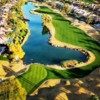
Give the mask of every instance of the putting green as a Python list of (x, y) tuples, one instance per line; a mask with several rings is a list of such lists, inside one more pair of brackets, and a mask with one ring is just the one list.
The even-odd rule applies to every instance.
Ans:
[(38, 64), (35, 64), (31, 65), (28, 71), (19, 77), (18, 78), (21, 84), (22, 84), (22, 88), (23, 87), (26, 89), (27, 93), (31, 93), (31, 91), (33, 91), (37, 84), (38, 84), (43, 80), (46, 78), (47, 74), (47, 72), (45, 68), (43, 68), (45, 67), (41, 65), (41, 66)]

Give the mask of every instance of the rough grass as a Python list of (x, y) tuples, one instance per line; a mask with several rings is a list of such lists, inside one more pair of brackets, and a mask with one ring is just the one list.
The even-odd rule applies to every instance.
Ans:
[(0, 56), (0, 60), (3, 60), (8, 61), (8, 58), (4, 57), (1, 55)]
[(46, 78), (47, 74), (47, 72), (43, 65), (35, 64), (33, 65), (31, 65), (28, 71), (26, 71), (28, 72), (24, 74), (19, 77), (18, 78), (21, 84), (22, 84), (22, 88), (23, 86), (26, 90), (28, 94), (32, 92), (30, 91), (33, 91), (37, 84), (38, 84), (43, 80)]
[(94, 0), (83, 0), (84, 2), (93, 3), (94, 3)]

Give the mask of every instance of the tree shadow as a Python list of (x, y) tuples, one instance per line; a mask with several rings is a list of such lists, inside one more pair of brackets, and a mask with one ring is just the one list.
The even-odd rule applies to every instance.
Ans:
[(100, 43), (99, 43), (96, 41), (92, 39), (84, 39), (85, 42), (86, 40), (88, 44), (89, 42), (94, 45), (98, 45), (96, 46), (100, 47)]
[[(80, 84), (80, 88), (81, 87), (90, 91), (94, 92), (95, 93), (100, 97), (100, 92), (99, 94), (100, 90), (100, 87), (96, 86), (100, 83), (99, 76), (100, 78), (100, 68), (97, 68), (96, 70), (92, 72), (87, 76), (83, 78), (78, 79), (84, 83), (85, 84)], [(79, 100), (85, 100), (85, 95), (88, 96), (87, 94), (81, 93), (83, 94), (75, 94), (75, 91), (74, 94), (68, 94), (69, 98), (70, 96), (69, 100), (73, 100), (72, 96), (76, 97), (76, 100), (77, 100), (77, 97), (78, 95), (82, 98), (78, 99)], [(74, 88), (76, 87), (72, 87), (72, 85), (69, 89)], [(76, 83), (78, 83), (77, 80)], [(91, 100), (93, 99), (88, 99)], [(66, 88), (68, 89), (68, 87)], [(90, 95), (90, 97), (91, 97), (91, 96)]]
[(93, 35), (93, 37), (97, 39), (99, 42), (100, 44), (100, 35)]
[[(46, 10), (46, 11), (45, 10), (44, 11), (41, 11), (41, 10), (35, 10), (36, 12), (38, 12), (38, 13), (44, 13), (44, 14), (48, 14), (53, 16), (55, 20), (60, 20), (60, 21), (67, 21), (69, 24), (72, 23), (69, 20), (66, 20), (65, 18), (63, 18), (63, 16), (60, 15), (60, 14), (56, 13), (51, 10), (51, 11), (48, 11)], [(43, 9), (46, 8), (46, 9), (49, 9), (47, 7), (40, 7), (43, 8)], [(49, 10), (50, 10), (50, 9)], [(56, 17), (55, 17), (56, 16)]]
[(89, 72), (90, 74), (92, 70), (84, 70), (79, 68), (75, 68), (73, 69), (69, 69), (68, 72), (72, 74), (69, 75), (73, 78), (81, 78), (89, 74)]
[(45, 11), (38, 10), (34, 10), (39, 13), (49, 14), (53, 14), (51, 15), (55, 14), (59, 16), (59, 14), (53, 12), (47, 11), (43, 10)]
[(6, 73), (7, 73), (5, 77), (15, 76), (16, 77), (20, 75), (20, 74), (25, 72), (26, 68), (19, 70), (21, 71), (15, 72), (15, 71), (10, 68), (12, 67), (7, 67), (3, 65), (3, 68)]
[(93, 33), (97, 32), (93, 29), (91, 29), (86, 32), (88, 33)]
[(41, 88), (38, 90), (38, 94), (37, 94), (33, 96), (29, 96), (28, 95), (27, 100), (40, 100), (40, 98), (45, 98), (45, 100), (56, 100), (54, 99), (58, 96), (59, 100), (62, 99), (60, 100), (65, 100), (64, 97), (58, 95), (62, 92), (62, 90), (60, 90), (60, 88), (65, 86), (66, 82), (66, 80), (64, 81), (65, 80), (61, 80), (60, 83), (59, 83), (52, 87), (47, 87)]
[[(45, 100), (55, 100), (55, 96), (56, 98), (57, 96), (59, 97), (59, 100), (60, 100), (59, 94), (63, 92), (66, 93), (67, 96), (68, 96), (69, 100), (75, 100), (76, 97), (76, 100), (91, 100), (91, 96), (93, 95), (87, 93), (86, 91), (90, 91), (93, 92), (98, 96), (100, 96), (100, 87), (99, 89), (98, 85), (100, 82), (99, 78), (100, 74), (100, 67), (99, 69), (97, 68), (96, 70), (91, 73), (87, 76), (83, 78), (80, 78), (76, 80), (77, 79), (68, 79), (68, 80), (70, 83), (68, 86), (66, 83), (67, 80), (65, 78), (65, 80), (63, 79), (57, 84), (55, 86), (51, 87), (50, 86), (48, 87), (43, 87), (39, 89), (38, 94), (36, 94), (36, 95), (32, 97), (31, 95), (27, 100), (39, 100), (39, 98), (45, 98)], [(68, 90), (71, 92), (67, 93), (65, 92)], [(84, 83), (82, 83), (78, 82), (80, 81)], [(82, 89), (83, 91), (79, 91)], [(85, 91), (83, 90), (87, 90)]]
[[(99, 80), (96, 79), (99, 78), (100, 74), (99, 72), (100, 70), (96, 69), (98, 70), (95, 73), (94, 75), (94, 72), (90, 74), (92, 75), (87, 76), (84, 78), (77, 79), (73, 79), (67, 80), (61, 79), (60, 82), (55, 82), (55, 85), (53, 86), (47, 85), (46, 84), (48, 84), (48, 82), (46, 83), (46, 82), (41, 86), (44, 86), (40, 88), (39, 87), (38, 94), (36, 94), (33, 96), (29, 96), (28, 95), (27, 100), (42, 100), (40, 99), (47, 100), (56, 100), (57, 97), (58, 99), (59, 100), (65, 100), (65, 98), (63, 98), (66, 96), (67, 96), (69, 100), (92, 100), (91, 96), (93, 96), (86, 91), (90, 91), (93, 92), (99, 96), (100, 96), (99, 91), (100, 93), (100, 89), (95, 86), (99, 83)], [(63, 97), (63, 96), (59, 94), (64, 93), (65, 93), (65, 96)], [(69, 81), (69, 85), (68, 86), (67, 81)], [(45, 84), (47, 87), (45, 87), (44, 88)], [(82, 90), (84, 91), (79, 91)], [(83, 83), (80, 83), (81, 82)], [(71, 92), (68, 92), (69, 91)]]
[(88, 50), (92, 51), (93, 50), (98, 52), (99, 53), (100, 53), (100, 49), (93, 47), (89, 46), (85, 46), (89, 49)]
[(62, 17), (57, 17), (55, 18), (54, 19), (54, 20), (58, 20), (62, 21), (66, 22), (65, 21), (69, 24), (71, 24), (71, 22), (70, 21), (65, 19)]
[(45, 35), (50, 33), (49, 29), (45, 26), (43, 26), (42, 33), (42, 35)]

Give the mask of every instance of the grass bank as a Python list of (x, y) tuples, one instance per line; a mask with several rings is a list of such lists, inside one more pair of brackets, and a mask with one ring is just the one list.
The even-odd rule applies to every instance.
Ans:
[(71, 69), (67, 70), (59, 70), (47, 67), (43, 65), (39, 64), (35, 64), (31, 65), (28, 71), (29, 72), (27, 72), (19, 77), (18, 78), (20, 81), (22, 85), (26, 90), (28, 93), (29, 94), (33, 92), (43, 81), (50, 79), (61, 79), (78, 78), (83, 77), (87, 75), (96, 68), (100, 66), (100, 61), (99, 63), (100, 55), (100, 44), (98, 43), (90, 37), (86, 35), (83, 31), (71, 25), (71, 24), (68, 20), (64, 19), (61, 15), (54, 12), (46, 7), (42, 6), (40, 9), (36, 10), (36, 11), (40, 13), (49, 14), (52, 18), (53, 19), (52, 22), (55, 28), (56, 32), (55, 36), (58, 40), (63, 42), (72, 44), (78, 46), (79, 46), (90, 51), (94, 53), (96, 57), (96, 60), (92, 63), (90, 65), (84, 66), (80, 68)]
[(59, 14), (54, 12), (48, 8), (43, 6), (41, 6), (41, 8), (37, 10), (34, 10), (40, 13), (49, 14), (52, 18), (53, 19), (52, 22), (55, 28), (56, 32), (55, 37), (60, 41), (74, 45), (79, 46), (92, 52), (95, 54), (96, 58), (95, 62), (94, 62), (91, 64), (87, 66), (84, 66), (83, 69), (90, 69), (95, 68), (100, 66), (99, 60), (100, 58), (99, 54), (100, 56), (100, 44), (98, 43), (90, 37), (86, 35), (83, 31), (78, 28), (75, 27), (71, 25), (70, 21), (69, 21), (64, 18)]

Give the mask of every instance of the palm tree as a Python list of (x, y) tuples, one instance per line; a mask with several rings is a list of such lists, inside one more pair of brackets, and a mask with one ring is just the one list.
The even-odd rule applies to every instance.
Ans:
[(64, 9), (65, 7), (65, 13), (70, 14), (71, 13), (71, 9), (69, 5), (65, 5)]
[(51, 3), (51, 6), (54, 10), (56, 8), (56, 4), (55, 3)]
[(90, 22), (91, 24), (93, 20), (91, 16), (88, 16), (86, 20), (86, 21), (89, 25)]

